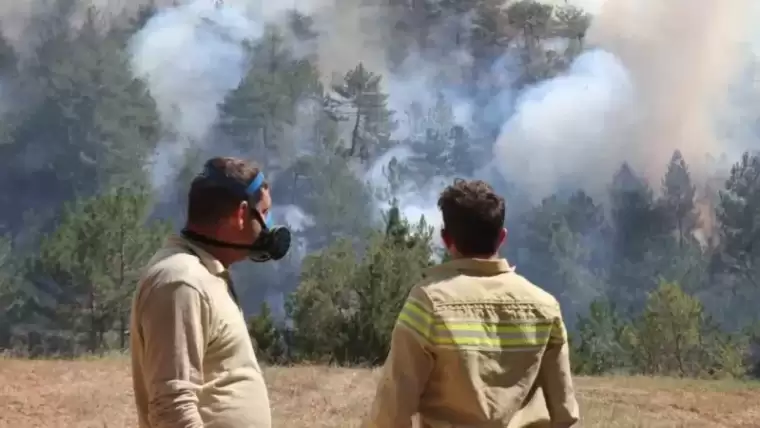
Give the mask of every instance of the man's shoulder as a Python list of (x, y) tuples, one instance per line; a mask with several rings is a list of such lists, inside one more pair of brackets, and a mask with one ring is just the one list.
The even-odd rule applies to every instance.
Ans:
[(507, 280), (510, 286), (511, 286), (521, 294), (516, 297), (522, 297), (526, 299), (546, 306), (559, 308), (559, 302), (553, 295), (541, 287), (516, 272), (512, 272), (512, 273)]
[(185, 252), (167, 248), (163, 248), (156, 253), (144, 270), (141, 277), (139, 286), (145, 293), (174, 284), (182, 284), (197, 291), (203, 298), (208, 298), (203, 284), (216, 279), (203, 265), (198, 256)]
[(520, 304), (531, 304), (555, 311), (559, 311), (559, 303), (553, 295), (513, 270), (498, 275), (481, 277), (464, 276), (452, 271), (440, 269), (433, 269), (425, 273), (424, 278), (413, 287), (410, 296), (422, 300), (428, 300), (433, 307), (442, 304), (452, 304), (481, 303), (487, 301)]

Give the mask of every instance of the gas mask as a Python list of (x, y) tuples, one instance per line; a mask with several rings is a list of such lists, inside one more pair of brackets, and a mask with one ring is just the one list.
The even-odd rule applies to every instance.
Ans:
[(261, 225), (261, 231), (255, 241), (248, 245), (225, 242), (201, 235), (184, 228), (181, 233), (185, 238), (202, 244), (220, 247), (247, 250), (249, 259), (254, 262), (263, 262), (282, 259), (289, 250), (291, 242), (291, 234), (287, 226), (271, 225), (271, 213), (268, 213), (265, 219), (255, 207), (255, 197), (264, 182), (264, 175), (261, 171), (250, 183), (244, 183), (229, 177), (215, 168), (211, 162), (207, 162), (201, 175), (216, 185), (223, 187), (238, 193), (247, 200), (250, 208), (250, 215)]

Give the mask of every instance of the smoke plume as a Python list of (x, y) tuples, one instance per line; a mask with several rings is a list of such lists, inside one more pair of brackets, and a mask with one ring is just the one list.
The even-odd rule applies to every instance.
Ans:
[(707, 178), (707, 156), (738, 149), (726, 137), (716, 118), (726, 109), (730, 86), (748, 52), (740, 43), (749, 39), (746, 29), (751, 10), (749, 0), (671, 0), (664, 2), (653, 0), (609, 0), (589, 5), (599, 10), (587, 35), (587, 43), (597, 49), (579, 57), (571, 69), (564, 75), (530, 89), (520, 96), (515, 115), (507, 120), (494, 150), (505, 175), (531, 189), (537, 199), (561, 186), (582, 187), (593, 193), (601, 192), (615, 168), (626, 160), (656, 187), (674, 150), (678, 149), (684, 154), (698, 180)]
[(192, 144), (197, 144), (205, 139), (217, 119), (219, 105), (228, 93), (237, 87), (244, 76), (248, 58), (243, 43), (256, 41), (264, 30), (259, 23), (246, 17), (243, 10), (231, 3), (218, 7), (209, 1), (198, 0), (158, 12), (133, 38), (131, 44), (133, 70), (136, 76), (145, 81), (152, 96), (156, 102), (159, 114), (164, 125), (174, 137), (161, 143), (156, 151), (152, 168), (154, 185), (160, 188), (171, 175), (169, 171), (181, 167), (185, 150)]
[[(283, 23), (286, 10), (295, 9), (312, 17), (318, 40), (305, 49), (316, 56), (323, 78), (331, 80), (362, 62), (370, 71), (381, 74), (399, 127), (394, 137), (404, 139), (414, 132), (403, 123), (410, 103), (417, 102), (424, 110), (434, 107), (437, 94), (443, 94), (453, 108), (451, 123), (468, 127), (477, 119), (501, 130), (493, 148), (493, 165), (481, 165), (483, 171), (494, 165), (505, 178), (538, 199), (557, 190), (582, 187), (595, 196), (602, 194), (614, 171), (625, 160), (656, 187), (675, 148), (682, 151), (698, 179), (707, 177), (710, 167), (705, 156), (745, 149), (749, 138), (733, 139), (726, 132), (728, 122), (733, 130), (748, 123), (736, 123), (741, 114), (726, 114), (733, 105), (728, 92), (751, 48), (740, 45), (751, 38), (745, 30), (751, 7), (749, 0), (668, 0), (575, 0), (574, 4), (595, 15), (586, 42), (589, 47), (564, 74), (516, 94), (512, 92), (508, 53), (495, 63), (489, 78), (464, 92), (456, 82), (466, 78), (463, 71), (472, 66), (472, 55), (459, 45), (431, 57), (410, 47), (407, 61), (390, 71), (386, 62), (393, 11), (346, 0), (282, 1), (273, 7), (258, 0), (226, 0), (219, 9), (209, 0), (200, 0), (161, 10), (133, 40), (134, 73), (148, 82), (165, 124), (175, 134), (159, 148), (153, 170), (156, 184), (180, 163), (180, 155), (187, 147), (200, 143), (216, 121), (218, 105), (239, 83), (249, 60), (242, 43), (256, 40), (267, 23)], [(427, 220), (437, 223), (434, 188), (439, 190), (452, 177), (433, 177), (422, 183), (406, 183), (397, 194), (403, 212), (412, 222), (425, 212)], [(408, 160), (408, 148), (401, 147), (380, 159), (361, 176), (377, 188), (389, 185), (380, 172), (393, 156)], [(461, 22), (447, 23), (430, 31), (442, 38), (450, 36), (451, 26), (465, 25)], [(295, 51), (305, 52), (295, 39), (288, 39)], [(474, 105), (481, 105), (481, 117), (474, 118)], [(756, 108), (756, 103), (745, 104), (741, 109)]]
[(503, 174), (513, 181), (518, 182), (528, 189), (534, 198), (539, 199), (562, 187), (577, 185), (588, 188), (596, 183), (606, 182), (620, 163), (620, 151), (626, 147), (618, 143), (622, 137), (612, 138), (619, 129), (625, 112), (633, 101), (633, 88), (630, 76), (622, 63), (614, 56), (603, 51), (591, 51), (578, 57), (567, 74), (533, 87), (518, 98), (515, 114), (508, 119), (495, 146), (496, 162)]

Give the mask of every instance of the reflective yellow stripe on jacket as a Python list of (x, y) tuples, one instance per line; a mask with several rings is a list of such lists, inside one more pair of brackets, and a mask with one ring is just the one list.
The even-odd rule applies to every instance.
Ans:
[(510, 351), (517, 351), (532, 350), (545, 346), (549, 339), (551, 332), (551, 324), (544, 321), (536, 322), (517, 321), (513, 322), (508, 321), (490, 322), (483, 320), (456, 320), (444, 319), (435, 323), (433, 329), (434, 333), (432, 342), (441, 347), (477, 350)]
[(548, 320), (522, 320), (493, 322), (477, 319), (458, 319), (436, 318), (431, 314), (432, 310), (424, 303), (414, 298), (410, 297), (406, 302), (398, 317), (398, 324), (410, 330), (416, 335), (429, 344), (444, 348), (468, 349), (473, 350), (519, 352), (544, 347), (550, 340), (552, 333), (552, 322)]
[(398, 324), (410, 330), (423, 340), (429, 343), (432, 329), (433, 321), (430, 308), (422, 302), (409, 296), (398, 317)]

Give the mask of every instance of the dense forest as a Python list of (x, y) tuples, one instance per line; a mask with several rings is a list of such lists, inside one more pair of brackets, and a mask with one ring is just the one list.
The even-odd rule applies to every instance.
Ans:
[[(638, 133), (653, 141), (641, 142), (621, 127), (601, 132), (612, 120), (604, 110), (584, 111), (586, 98), (610, 100), (637, 86), (610, 84), (604, 70), (621, 77), (627, 65), (586, 37), (596, 16), (569, 3), (481, 0), (386, 0), (302, 2), (265, 10), (257, 1), (137, 2), (120, 10), (76, 0), (54, 0), (19, 19), (0, 17), (0, 256), (0, 349), (31, 356), (70, 356), (126, 347), (130, 298), (143, 265), (168, 234), (182, 226), (188, 181), (208, 156), (241, 155), (262, 163), (272, 184), (276, 221), (290, 225), (297, 239), (287, 258), (275, 263), (234, 266), (233, 273), (261, 359), (271, 362), (315, 361), (379, 363), (385, 354), (392, 325), (408, 290), (426, 267), (445, 259), (438, 241), (437, 193), (455, 177), (483, 178), (507, 197), (509, 238), (503, 253), (518, 271), (559, 298), (572, 336), (574, 366), (579, 373), (629, 372), (689, 376), (743, 376), (759, 374), (760, 214), (760, 90), (753, 85), (756, 57), (744, 57), (731, 84), (724, 88), (727, 99), (737, 99), (726, 135), (740, 135), (708, 155), (726, 162), (706, 163), (691, 143), (656, 126)], [(625, 138), (653, 156), (609, 156), (580, 164), (580, 157), (597, 155)], [(578, 90), (557, 110), (545, 101), (580, 75)], [(567, 146), (546, 146), (567, 136)], [(681, 120), (663, 113), (658, 120)]]

